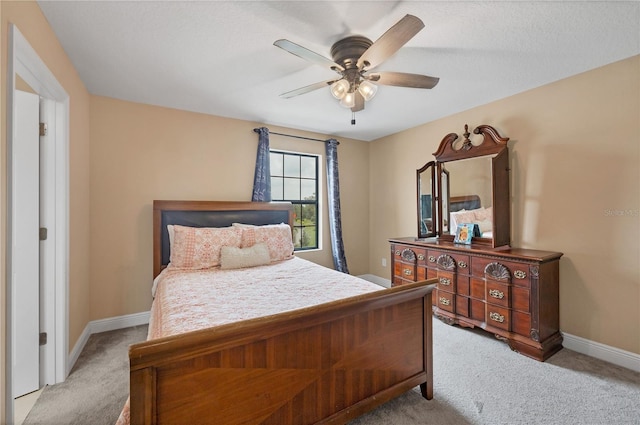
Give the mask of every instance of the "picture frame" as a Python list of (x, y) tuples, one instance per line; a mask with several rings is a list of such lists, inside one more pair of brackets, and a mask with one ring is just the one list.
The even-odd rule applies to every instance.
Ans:
[(480, 233), (479, 226), (474, 223), (462, 223), (457, 226), (456, 230), (456, 234), (454, 239), (454, 243), (471, 244), (473, 237), (479, 237)]

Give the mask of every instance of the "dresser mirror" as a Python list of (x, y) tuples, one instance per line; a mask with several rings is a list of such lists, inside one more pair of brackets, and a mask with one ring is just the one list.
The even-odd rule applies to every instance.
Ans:
[(436, 181), (435, 177), (436, 167), (436, 163), (433, 160), (417, 170), (417, 179), (418, 237), (423, 238), (434, 237), (436, 234), (437, 212), (436, 203)]
[(510, 215), (509, 180), (507, 138), (501, 137), (494, 128), (486, 125), (478, 126), (473, 133), (484, 137), (471, 139), (466, 124), (464, 138), (460, 139), (456, 133), (450, 133), (442, 140), (435, 155), (437, 161), (431, 161), (417, 171), (418, 201), (418, 238), (436, 237), (446, 241), (453, 241), (459, 224), (477, 224), (478, 235), (472, 238), (472, 243), (488, 245), (495, 247), (510, 246)]

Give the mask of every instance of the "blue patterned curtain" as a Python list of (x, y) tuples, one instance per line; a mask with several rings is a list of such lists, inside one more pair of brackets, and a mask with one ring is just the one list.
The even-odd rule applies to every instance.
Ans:
[(346, 260), (344, 246), (342, 238), (341, 213), (340, 202), (338, 164), (337, 151), (338, 141), (334, 139), (325, 140), (326, 150), (326, 156), (327, 180), (329, 220), (332, 250), (335, 270), (345, 273), (349, 273)]
[(254, 184), (253, 188), (252, 201), (257, 202), (270, 202), (271, 200), (270, 162), (269, 149), (269, 129), (264, 127), (254, 129), (255, 132), (259, 134), (259, 138), (254, 177)]

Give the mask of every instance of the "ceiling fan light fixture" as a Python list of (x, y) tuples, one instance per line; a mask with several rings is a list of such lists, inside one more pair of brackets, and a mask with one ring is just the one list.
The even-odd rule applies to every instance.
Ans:
[(358, 86), (358, 90), (363, 97), (365, 101), (369, 101), (370, 100), (374, 97), (377, 92), (378, 88), (378, 86), (366, 80), (362, 80)]
[(340, 105), (346, 108), (350, 108), (354, 107), (355, 103), (355, 93), (353, 92), (347, 92), (344, 96), (340, 101)]
[(337, 99), (342, 100), (348, 92), (350, 88), (350, 84), (344, 79), (340, 79), (332, 84), (330, 87), (331, 94)]

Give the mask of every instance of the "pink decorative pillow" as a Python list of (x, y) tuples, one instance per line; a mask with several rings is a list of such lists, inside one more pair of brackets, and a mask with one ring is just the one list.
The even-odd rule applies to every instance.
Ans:
[(291, 228), (288, 224), (278, 224), (249, 227), (238, 227), (242, 232), (242, 240), (241, 247), (245, 248), (250, 247), (258, 243), (265, 243), (269, 251), (271, 262), (289, 259), (293, 257), (294, 246), (292, 239)]
[(473, 210), (475, 218), (475, 221), (491, 221), (493, 217), (492, 207), (487, 207), (489, 208), (482, 208), (475, 210)]
[(205, 269), (218, 266), (220, 265), (220, 260), (221, 248), (224, 246), (240, 247), (242, 236), (242, 229), (234, 227), (214, 228), (198, 228), (175, 225), (173, 227), (173, 240), (170, 251), (170, 263), (172, 267), (187, 269)]
[[(475, 221), (475, 219), (474, 212), (469, 210), (461, 210), (463, 211), (453, 212), (451, 214), (452, 222), (456, 224), (457, 225), (464, 223), (471, 223)], [(456, 228), (452, 228), (453, 231)]]

